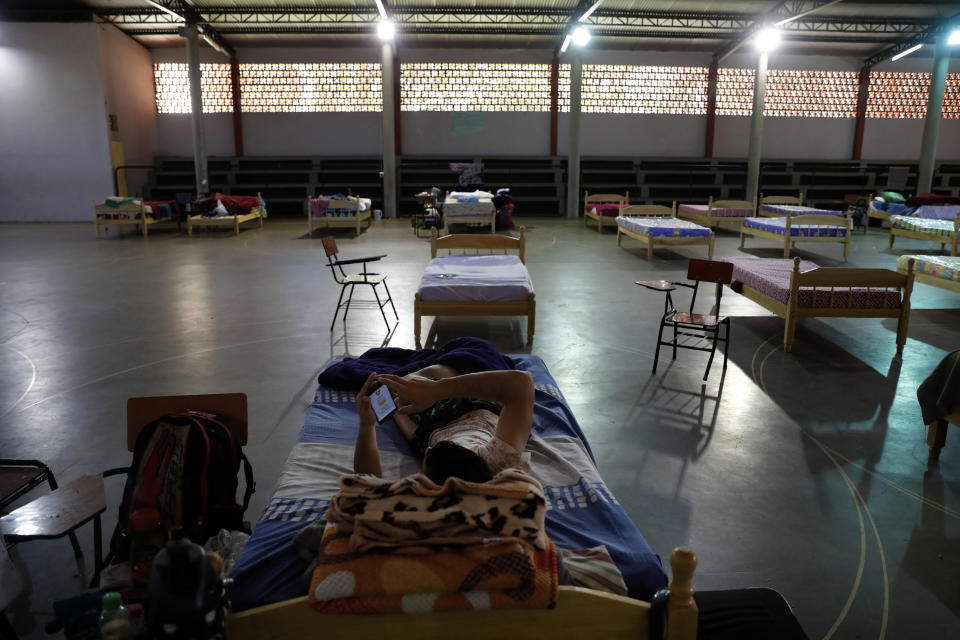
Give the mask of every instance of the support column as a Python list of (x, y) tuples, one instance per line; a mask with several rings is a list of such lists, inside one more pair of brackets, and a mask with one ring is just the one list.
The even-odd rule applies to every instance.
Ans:
[(716, 100), (718, 76), (718, 63), (715, 59), (708, 69), (707, 101), (706, 108), (706, 129), (704, 158), (712, 158), (713, 152), (715, 133), (716, 109)]
[(950, 47), (947, 42), (949, 34), (946, 29), (937, 39), (928, 98), (927, 108), (922, 139), (917, 188), (917, 195), (931, 192), (934, 171), (946, 78), (950, 59)]
[(860, 69), (858, 80), (858, 95), (856, 109), (855, 134), (853, 143), (852, 160), (860, 160), (862, 155), (862, 150), (866, 112), (868, 103), (869, 94), (870, 68), (866, 66)]
[(559, 102), (559, 61), (556, 52), (551, 63), (550, 74), (550, 156), (557, 156), (558, 124)]
[(762, 145), (763, 109), (765, 94), (768, 59), (768, 52), (761, 52), (758, 57), (755, 75), (755, 79), (748, 156), (748, 167), (745, 200), (752, 200), (757, 197), (759, 186), (760, 161)]
[(395, 107), (396, 101), (394, 77), (395, 73), (393, 44), (385, 41), (381, 46), (382, 94), (382, 124), (383, 214), (385, 218), (396, 218), (398, 214), (397, 209), (396, 159), (396, 139), (395, 134), (396, 114)]
[(582, 70), (582, 62), (579, 48), (574, 47), (571, 53), (571, 69), (570, 106), (568, 136), (568, 155), (566, 214), (567, 218), (579, 218), (580, 164), (580, 126), (581, 104)]
[(231, 81), (233, 108), (233, 130), (234, 138), (235, 156), (240, 157), (244, 155), (242, 124), (242, 112), (241, 103), (240, 80), (239, 64), (236, 57), (231, 57), (230, 61), (231, 69)]
[(194, 157), (196, 189), (198, 195), (208, 193), (209, 187), (202, 101), (201, 75), (199, 59), (199, 35), (196, 25), (186, 25), (180, 29), (179, 33), (185, 39), (191, 101), (191, 117)]

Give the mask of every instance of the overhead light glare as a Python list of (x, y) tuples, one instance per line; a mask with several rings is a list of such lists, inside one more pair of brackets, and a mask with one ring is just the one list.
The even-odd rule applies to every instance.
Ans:
[(376, 5), (380, 15), (382, 19), (388, 19), (388, 16), (385, 7), (382, 2), (382, 0), (375, 0)]
[(569, 46), (571, 39), (571, 35), (567, 34), (564, 39), (563, 43), (560, 49), (560, 53), (565, 53), (567, 50)]
[(586, 46), (589, 42), (591, 38), (591, 34), (586, 28), (580, 27), (576, 27), (571, 35), (574, 44), (580, 47)]
[(923, 44), (920, 43), (901, 52), (892, 57), (890, 61), (896, 61), (922, 48)]
[(781, 39), (781, 34), (780, 30), (772, 27), (767, 27), (758, 31), (754, 39), (754, 44), (757, 49), (762, 52), (768, 52), (774, 49), (779, 43)]
[(960, 28), (953, 30), (949, 35), (947, 43), (950, 45), (956, 45), (960, 44)]
[(380, 40), (387, 41), (393, 40), (395, 35), (395, 25), (393, 21), (388, 19), (380, 19), (377, 24), (377, 33)]
[(602, 4), (603, 0), (597, 0), (578, 20), (578, 22), (582, 22), (586, 21), (589, 16)]

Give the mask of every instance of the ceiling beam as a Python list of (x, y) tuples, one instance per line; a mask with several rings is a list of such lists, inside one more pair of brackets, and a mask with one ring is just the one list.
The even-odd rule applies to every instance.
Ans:
[(768, 26), (781, 26), (790, 24), (827, 6), (837, 4), (843, 0), (785, 0), (780, 2), (767, 12), (755, 19), (752, 25), (741, 32), (738, 36), (728, 43), (714, 54), (714, 62), (719, 63), (738, 49), (759, 30)]
[[(118, 14), (108, 8), (96, 11), (98, 16), (118, 26), (124, 25), (123, 16), (162, 16), (166, 19), (161, 23), (166, 25), (184, 23), (198, 26), (201, 34), (213, 48), (225, 55), (232, 58), (236, 56), (235, 50), (210, 23), (208, 19), (187, 0), (145, 0), (145, 8), (138, 12), (136, 8), (124, 9), (122, 14)], [(148, 9), (149, 5), (156, 7)]]
[(945, 19), (938, 23), (931, 26), (920, 33), (910, 37), (901, 40), (875, 53), (864, 60), (864, 67), (869, 68), (894, 56), (918, 44), (924, 44), (934, 39), (945, 30), (957, 24), (960, 24), (960, 12), (950, 17)]

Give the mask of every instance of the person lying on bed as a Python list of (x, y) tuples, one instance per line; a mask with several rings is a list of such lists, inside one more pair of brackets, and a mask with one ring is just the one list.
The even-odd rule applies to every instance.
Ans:
[(360, 423), (354, 459), (354, 472), (382, 476), (375, 429), (376, 422), (368, 393), (379, 383), (385, 384), (398, 400), (399, 409), (394, 415), (395, 422), (417, 455), (422, 457), (422, 472), (440, 486), (451, 476), (474, 482), (485, 482), (504, 469), (516, 468), (529, 473), (529, 456), (524, 450), (531, 431), (534, 400), (534, 383), (530, 373), (514, 370), (481, 372), (461, 375), (445, 365), (435, 365), (403, 377), (371, 374), (356, 398)]

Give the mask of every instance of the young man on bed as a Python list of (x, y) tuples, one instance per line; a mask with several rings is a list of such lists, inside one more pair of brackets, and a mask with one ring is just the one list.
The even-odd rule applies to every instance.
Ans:
[(395, 422), (413, 449), (423, 460), (421, 471), (439, 486), (450, 476), (474, 482), (486, 482), (503, 469), (514, 468), (529, 472), (529, 454), (523, 453), (532, 427), (534, 384), (530, 373), (514, 370), (490, 371), (461, 375), (448, 366), (434, 365), (403, 377), (371, 374), (356, 398), (360, 421), (354, 461), (354, 472), (382, 476), (375, 431), (376, 421), (368, 393), (378, 384), (385, 384), (397, 399), (399, 408), (394, 415)]

